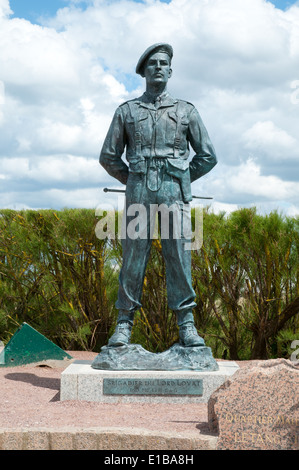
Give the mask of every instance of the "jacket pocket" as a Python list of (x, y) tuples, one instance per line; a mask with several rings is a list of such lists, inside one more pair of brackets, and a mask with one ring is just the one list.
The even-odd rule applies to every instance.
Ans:
[[(188, 160), (176, 159), (168, 158), (169, 168), (170, 172), (172, 167), (179, 170), (184, 171), (188, 168), (189, 168), (189, 162)], [(176, 170), (171, 170), (174, 171)]]
[(130, 173), (141, 174), (145, 174), (146, 172), (146, 164), (145, 160), (140, 160), (140, 159), (138, 160), (131, 160), (129, 163), (129, 171)]
[(141, 112), (138, 116), (138, 121), (142, 121), (147, 119), (149, 115), (147, 112)]
[(178, 119), (177, 116), (177, 115), (174, 111), (170, 111), (169, 113), (168, 111), (168, 115), (170, 119), (176, 123)]
[(178, 179), (180, 184), (182, 198), (185, 203), (192, 201), (191, 188), (191, 184), (189, 167), (189, 163), (187, 160), (173, 159), (168, 159), (167, 172), (170, 175)]

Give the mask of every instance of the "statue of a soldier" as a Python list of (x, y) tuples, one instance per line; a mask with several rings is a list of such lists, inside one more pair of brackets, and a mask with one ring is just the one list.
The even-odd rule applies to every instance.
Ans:
[[(172, 98), (167, 89), (168, 80), (172, 74), (171, 63), (174, 49), (168, 44), (158, 43), (149, 47), (139, 60), (135, 71), (146, 79), (146, 91), (141, 97), (121, 104), (116, 111), (101, 152), (100, 162), (107, 172), (126, 186), (126, 208), (133, 204), (142, 204), (148, 209), (151, 204), (164, 204), (190, 208), (192, 182), (209, 172), (217, 163), (214, 148), (197, 110), (191, 103)], [(192, 287), (191, 270), (191, 251), (185, 249), (186, 239), (171, 237), (161, 240), (166, 269), (167, 295), (169, 307), (175, 312), (179, 329), (180, 344), (187, 347), (196, 346), (204, 346), (204, 340), (199, 336), (195, 327), (193, 313), (195, 293)], [(130, 237), (123, 238), (123, 264), (120, 272), (118, 298), (116, 306), (119, 311), (116, 329), (109, 341), (108, 346), (120, 346), (129, 344), (135, 311), (141, 307), (141, 300), (145, 271), (149, 256), (152, 240), (150, 236), (140, 238)], [(196, 154), (191, 161), (188, 160), (190, 145)], [(127, 165), (121, 158), (126, 148)]]

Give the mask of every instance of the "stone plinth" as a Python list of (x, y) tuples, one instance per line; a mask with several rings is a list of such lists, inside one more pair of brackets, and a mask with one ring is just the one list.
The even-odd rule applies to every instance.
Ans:
[(198, 403), (207, 402), (212, 393), (239, 369), (238, 365), (232, 361), (218, 362), (218, 370), (205, 372), (191, 371), (121, 371), (99, 370), (92, 368), (90, 361), (76, 361), (65, 369), (61, 375), (61, 390), (60, 397), (61, 401), (74, 400), (109, 403)]
[(216, 449), (243, 450), (295, 450), (299, 448), (299, 410), (298, 406), (299, 390), (299, 368), (290, 361), (279, 359), (278, 360), (260, 361), (250, 368), (241, 369), (211, 396), (208, 405), (209, 422), (211, 431), (218, 432), (219, 436)]

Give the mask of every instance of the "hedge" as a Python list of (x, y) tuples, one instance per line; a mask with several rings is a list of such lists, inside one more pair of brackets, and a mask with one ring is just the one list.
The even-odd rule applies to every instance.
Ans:
[[(101, 241), (96, 235), (95, 230), (99, 219), (92, 209), (39, 210), (14, 211), (0, 209), (0, 340), (7, 342), (21, 323), (26, 322), (65, 350), (90, 350), (98, 352), (107, 342), (114, 329), (117, 316), (115, 306), (122, 255), (121, 245), (117, 232), (115, 239), (107, 238)], [(238, 210), (230, 214), (215, 214), (208, 209), (203, 211), (203, 246), (192, 251), (192, 273), (197, 305), (194, 311), (196, 326), (216, 357), (234, 359), (258, 359), (290, 356), (292, 340), (299, 339), (298, 217), (286, 217), (275, 212), (262, 216), (254, 208)], [(143, 306), (136, 314), (132, 340), (153, 352), (163, 351), (178, 341), (178, 330), (174, 314), (167, 306), (165, 267), (159, 238), (154, 240), (144, 283)], [(118, 220), (118, 212), (111, 215)], [(195, 224), (194, 209), (192, 215)]]

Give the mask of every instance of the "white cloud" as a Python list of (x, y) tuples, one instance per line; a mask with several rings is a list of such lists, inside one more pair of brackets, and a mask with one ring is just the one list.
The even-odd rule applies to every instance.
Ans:
[(0, 0), (0, 192), (3, 186), (0, 205), (19, 204), (36, 207), (36, 198), (47, 207), (94, 203), (94, 196), (88, 198), (87, 191), (97, 192), (100, 185), (117, 185), (98, 164), (98, 155), (115, 108), (123, 101), (140, 95), (145, 83), (134, 73), (137, 60), (146, 47), (155, 42), (166, 41), (174, 46), (173, 74), (168, 87), (173, 95), (192, 102), (198, 107), (216, 148), (219, 164), (212, 172), (193, 184), (193, 193), (214, 196), (214, 207), (230, 209), (243, 205), (261, 204), (270, 208), (277, 204), (293, 214), (298, 206), (295, 171), (298, 154), (298, 106), (292, 102), (292, 83), (299, 79), (299, 6), (294, 6), (283, 12), (264, 0), (173, 0), (168, 4), (154, 0), (138, 3), (128, 0), (91, 0), (87, 9), (82, 11), (75, 1), (39, 26), (25, 20), (10, 18), (9, 0)]
[(298, 185), (293, 182), (283, 181), (279, 178), (273, 175), (265, 176), (261, 174), (261, 168), (252, 160), (250, 159), (243, 164), (242, 163), (235, 173), (232, 173), (228, 179), (229, 188), (236, 194), (246, 194), (254, 196), (261, 197), (274, 201), (283, 200), (287, 198), (291, 199), (299, 195)]
[(0, 81), (0, 127), (2, 123), (4, 115), (3, 114), (3, 106), (5, 102), (5, 89), (3, 81)]
[(10, 7), (9, 0), (0, 0), (0, 19), (3, 18), (5, 18), (12, 13), (12, 11)]
[(3, 207), (16, 210), (27, 209), (38, 209), (49, 208), (54, 209), (67, 207), (72, 208), (87, 208), (96, 209), (102, 196), (100, 190), (93, 187), (88, 188), (68, 190), (66, 189), (44, 189), (37, 192), (30, 192), (30, 193), (19, 191), (13, 191), (2, 193), (0, 191), (0, 197), (3, 202)]
[(292, 217), (299, 216), (299, 210), (298, 205), (296, 206), (297, 205), (292, 205), (288, 207), (287, 207), (286, 211), (286, 215), (290, 217)]
[[(299, 187), (297, 182), (284, 180), (274, 175), (263, 175), (260, 166), (254, 159), (249, 158), (248, 160), (235, 167), (229, 167), (224, 165), (220, 165), (216, 177), (209, 176), (209, 190), (216, 200), (225, 200), (230, 203), (237, 204), (243, 203), (251, 205), (269, 202), (273, 203), (277, 206), (284, 201), (289, 201), (291, 206), (299, 202)], [(221, 174), (224, 173), (224, 178)]]
[(225, 212), (223, 213), (229, 214), (239, 209), (239, 206), (236, 204), (223, 203), (219, 202), (216, 201), (208, 205), (209, 207), (209, 212), (218, 213)]
[(103, 169), (99, 165), (97, 160), (95, 159), (69, 155), (53, 155), (45, 157), (36, 157), (34, 161), (28, 158), (4, 158), (0, 159), (0, 172), (3, 180), (7, 180), (11, 182), (16, 181), (18, 186), (20, 180), (35, 182), (39, 185), (63, 183), (67, 186), (74, 184), (88, 188), (92, 184), (97, 185), (103, 179), (105, 174)]
[(298, 144), (297, 140), (285, 131), (277, 126), (271, 121), (265, 121), (263, 122), (259, 121), (244, 133), (245, 147), (251, 150), (259, 151), (261, 150), (269, 154), (273, 158), (282, 158), (282, 160), (286, 154), (289, 158), (298, 158)]
[(53, 87), (64, 90), (68, 86), (78, 85), (78, 69), (82, 63), (82, 59), (79, 61), (76, 53), (63, 37), (53, 29), (47, 28), (32, 24), (27, 20), (17, 19), (5, 20), (1, 20), (0, 45), (0, 55), (2, 64), (6, 66), (1, 71), (1, 75), (4, 82), (8, 84), (20, 87), (33, 86), (48, 88)]
[[(91, 187), (89, 188), (68, 190), (64, 190), (56, 189), (46, 190), (41, 192), (41, 197), (46, 201), (50, 201), (49, 207), (53, 208), (58, 207), (66, 207), (89, 208), (96, 208), (99, 202), (99, 198), (101, 197), (99, 189)], [(64, 203), (61, 206), (61, 201)]]

